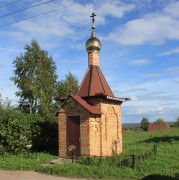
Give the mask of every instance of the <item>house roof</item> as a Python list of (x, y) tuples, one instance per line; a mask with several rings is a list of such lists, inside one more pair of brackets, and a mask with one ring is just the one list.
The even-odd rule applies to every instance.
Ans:
[(85, 101), (85, 100), (78, 96), (70, 95), (70, 96), (82, 106), (90, 112), (90, 113), (98, 115), (102, 114), (102, 112), (94, 106), (92, 106)]
[(92, 96), (96, 96), (100, 94), (106, 95), (107, 96), (114, 97), (113, 93), (110, 88), (99, 66), (90, 66), (87, 71), (85, 76), (78, 91), (77, 96), (83, 97)]

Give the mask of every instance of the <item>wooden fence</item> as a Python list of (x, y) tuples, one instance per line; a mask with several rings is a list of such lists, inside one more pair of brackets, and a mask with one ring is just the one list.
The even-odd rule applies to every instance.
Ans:
[(71, 157), (73, 163), (74, 162), (74, 158), (77, 159), (81, 156), (83, 157), (81, 158), (87, 158), (85, 165), (91, 165), (93, 164), (93, 160), (89, 158), (98, 158), (99, 160), (99, 165), (101, 161), (102, 163), (102, 159), (110, 160), (111, 161), (119, 167), (129, 167), (133, 168), (137, 167), (137, 166), (140, 162), (152, 157), (156, 155), (157, 153), (157, 144), (155, 144), (151, 149), (140, 155), (136, 155), (134, 152), (132, 155), (122, 156), (107, 157), (101, 156), (91, 156), (83, 154), (77, 155), (75, 157), (73, 153)]
[(156, 144), (152, 147), (154, 148), (152, 148), (148, 151), (147, 151), (141, 155), (135, 155), (135, 153), (132, 154), (132, 166), (130, 167), (135, 168), (138, 164), (139, 162), (152, 157), (154, 154), (154, 157), (157, 153), (157, 144)]

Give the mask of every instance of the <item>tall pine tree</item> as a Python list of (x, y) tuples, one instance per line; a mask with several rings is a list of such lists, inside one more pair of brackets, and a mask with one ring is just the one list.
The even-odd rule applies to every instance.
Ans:
[(57, 78), (56, 71), (56, 67), (55, 63), (52, 58), (53, 57), (49, 57), (47, 51), (42, 50), (40, 46), (38, 45), (37, 41), (33, 39), (30, 44), (31, 45), (25, 45), (24, 50), (25, 48), (25, 53), (16, 58), (13, 62), (15, 70), (14, 71), (14, 75), (11, 79), (15, 84), (18, 87), (19, 91), (15, 94), (20, 97), (21, 103), (20, 101), (19, 107), (23, 109), (25, 111), (31, 113), (38, 113), (48, 119), (51, 117), (53, 110), (52, 111), (53, 105), (52, 101), (55, 94), (55, 86)]

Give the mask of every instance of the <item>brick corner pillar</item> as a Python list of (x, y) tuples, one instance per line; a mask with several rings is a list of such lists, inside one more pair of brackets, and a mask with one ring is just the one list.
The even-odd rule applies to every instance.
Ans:
[(63, 157), (62, 158), (66, 157), (66, 115), (64, 110), (62, 109), (61, 108), (58, 112), (58, 137), (59, 153), (59, 157)]

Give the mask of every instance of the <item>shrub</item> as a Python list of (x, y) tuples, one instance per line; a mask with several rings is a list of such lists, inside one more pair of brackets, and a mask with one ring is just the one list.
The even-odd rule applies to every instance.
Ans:
[(141, 127), (138, 125), (135, 126), (131, 129), (134, 131), (141, 131)]
[(14, 152), (21, 151), (27, 149), (26, 146), (32, 144), (32, 136), (33, 132), (35, 134), (38, 130), (36, 126), (33, 126), (34, 122), (34, 121), (38, 121), (40, 118), (39, 116), (35, 116), (30, 114), (25, 114), (21, 112), (14, 109), (6, 109), (2, 110), (1, 108), (0, 119), (0, 127), (1, 131), (0, 132), (0, 136), (1, 150), (8, 151), (16, 151)]
[(55, 149), (57, 152), (58, 146), (58, 126), (57, 121), (45, 121), (42, 116), (37, 115), (24, 113), (20, 111), (13, 108), (0, 108), (0, 142), (1, 146), (0, 147), (0, 151), (12, 151), (17, 152), (27, 150), (27, 145), (32, 145), (32, 148), (36, 150), (46, 150)]
[(30, 115), (25, 115), (19, 111), (12, 109), (3, 110), (0, 115), (0, 127), (1, 131), (0, 132), (0, 142), (4, 149), (4, 151), (17, 151), (26, 149), (26, 147), (28, 144), (32, 144), (32, 138), (31, 123), (32, 119)]
[(58, 150), (58, 122), (55, 120), (51, 121), (38, 121), (34, 122), (34, 126), (38, 127), (38, 133), (36, 132), (34, 132), (32, 141), (34, 149), (40, 151), (52, 151), (56, 154)]

